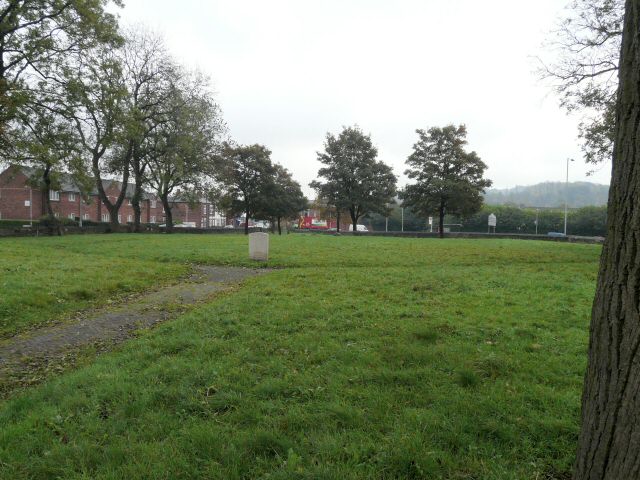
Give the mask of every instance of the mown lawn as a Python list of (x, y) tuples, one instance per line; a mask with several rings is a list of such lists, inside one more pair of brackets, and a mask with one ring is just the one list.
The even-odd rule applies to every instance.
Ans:
[[(272, 267), (286, 267), (247, 281), (244, 286), (132, 340), (77, 371), (67, 373), (0, 403), (0, 478), (198, 478), (347, 479), (353, 478), (568, 479), (577, 433), (581, 384), (586, 357), (588, 321), (600, 250), (598, 246), (516, 241), (359, 238), (294, 235), (272, 239)], [(1, 312), (16, 307), (40, 279), (63, 276), (40, 263), (57, 252), (76, 266), (73, 272), (101, 293), (118, 291), (117, 283), (135, 275), (137, 289), (185, 272), (189, 263), (248, 264), (244, 236), (121, 236), (0, 240), (0, 257), (9, 252), (13, 267), (3, 269), (1, 283), (13, 286), (0, 298)], [(56, 306), (37, 305), (14, 326), (34, 325), (45, 316), (68, 314), (86, 305), (65, 296), (70, 284), (60, 281), (49, 284)], [(110, 272), (90, 281), (93, 269), (106, 264)]]

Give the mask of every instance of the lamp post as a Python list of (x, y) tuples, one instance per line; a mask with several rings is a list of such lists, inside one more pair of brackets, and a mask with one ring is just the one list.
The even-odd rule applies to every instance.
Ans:
[(401, 207), (401, 231), (404, 232), (404, 207)]
[(569, 162), (573, 162), (575, 160), (571, 158), (567, 158), (566, 161), (566, 172), (565, 195), (565, 201), (564, 224), (564, 234), (566, 237), (567, 233), (567, 227), (568, 207), (568, 191), (569, 169)]

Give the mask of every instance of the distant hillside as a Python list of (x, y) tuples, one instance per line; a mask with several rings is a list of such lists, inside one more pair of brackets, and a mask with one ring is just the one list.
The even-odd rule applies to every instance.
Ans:
[[(564, 182), (547, 182), (529, 186), (518, 186), (506, 189), (488, 189), (485, 195), (485, 203), (491, 205), (512, 204), (520, 206), (541, 207), (557, 207), (564, 206), (566, 186)], [(605, 185), (587, 182), (574, 182), (568, 184), (568, 205), (572, 208), (588, 206), (601, 206), (607, 203), (609, 186)]]

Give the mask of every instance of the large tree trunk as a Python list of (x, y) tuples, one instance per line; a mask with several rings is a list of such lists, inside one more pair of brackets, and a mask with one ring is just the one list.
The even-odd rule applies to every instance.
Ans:
[(165, 212), (165, 217), (166, 233), (173, 233), (174, 226), (173, 223), (171, 206), (168, 200), (168, 195), (160, 196)]
[(441, 201), (439, 209), (439, 227), (438, 229), (440, 238), (444, 238), (444, 219), (446, 210), (445, 207), (444, 201)]
[(120, 230), (120, 223), (118, 220), (118, 214), (120, 205), (110, 204), (106, 206), (109, 213), (109, 231), (112, 233), (118, 233)]
[(135, 174), (135, 179), (134, 194), (131, 200), (132, 206), (134, 213), (134, 222), (133, 231), (137, 233), (141, 232), (141, 201), (143, 193), (142, 186), (142, 176), (138, 173)]
[(282, 235), (281, 222), (281, 217), (278, 216), (277, 219), (277, 224), (278, 234), (281, 235)]
[(109, 222), (111, 232), (118, 232), (120, 229), (120, 224), (117, 217), (120, 208), (125, 198), (130, 172), (129, 163), (127, 162), (124, 167), (122, 174), (122, 187), (116, 201), (111, 203), (102, 183), (100, 167), (100, 160), (104, 152), (104, 148), (101, 152), (94, 152), (92, 162), (92, 169), (96, 183), (99, 200), (105, 205), (110, 216)]
[(357, 225), (358, 217), (354, 208), (350, 208), (349, 211), (350, 211), (350, 215), (352, 222), (353, 235), (357, 234)]
[(582, 423), (574, 475), (575, 480), (616, 480), (640, 478), (640, 318), (640, 126), (640, 0), (627, 0), (620, 68), (612, 183), (609, 196), (608, 213), (608, 231), (602, 254), (596, 293), (592, 311), (588, 362), (582, 401)]
[(337, 233), (340, 233), (340, 212), (338, 209), (336, 213), (337, 218), (336, 229)]
[(50, 167), (46, 166), (43, 172), (44, 194), (45, 209), (48, 217), (47, 226), (49, 235), (55, 235), (62, 236), (62, 229), (58, 220), (53, 211), (51, 200), (51, 186)]

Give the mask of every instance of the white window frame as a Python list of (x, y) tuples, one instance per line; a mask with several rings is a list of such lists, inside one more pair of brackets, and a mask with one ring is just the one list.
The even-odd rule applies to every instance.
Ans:
[(127, 222), (130, 223), (132, 222), (132, 215), (128, 215), (127, 218)]
[(122, 217), (119, 213), (118, 218), (118, 223), (121, 223), (122, 221)]
[(157, 207), (157, 203), (156, 200), (151, 200), (151, 208), (155, 208), (154, 209)]
[(103, 213), (101, 216), (103, 224), (104, 223), (108, 223), (110, 220), (110, 214), (108, 213)]
[(90, 217), (88, 213), (86, 213), (83, 215), (83, 219), (85, 220), (89, 220)]
[(49, 200), (52, 201), (59, 201), (60, 199), (60, 193), (59, 191), (49, 190)]
[(155, 224), (156, 222), (156, 216), (151, 216), (150, 219), (150, 223)]
[(75, 199), (75, 194), (73, 193), (68, 193), (68, 201), (73, 202), (75, 202), (76, 198)]
[(75, 218), (75, 217), (74, 213), (69, 213), (68, 216), (68, 218), (74, 220)]

